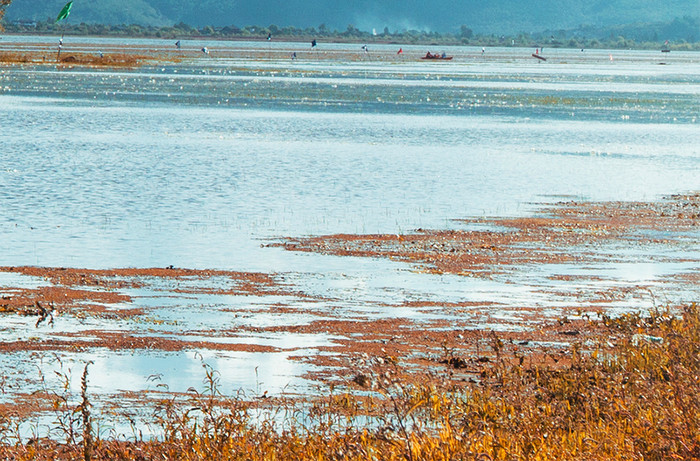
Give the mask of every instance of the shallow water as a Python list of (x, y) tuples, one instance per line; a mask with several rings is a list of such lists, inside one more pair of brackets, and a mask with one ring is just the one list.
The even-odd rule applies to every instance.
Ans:
[[(695, 53), (662, 57), (677, 60), (660, 67), (651, 52), (615, 52), (619, 60), (611, 63), (603, 52), (581, 52), (554, 50), (560, 60), (540, 65), (527, 60), (527, 50), (488, 50), (497, 56), (479, 63), (478, 57), (445, 63), (427, 63), (414, 60), (384, 62), (329, 60), (221, 59), (196, 55), (182, 64), (117, 71), (24, 66), (3, 68), (0, 75), (2, 122), (0, 165), (3, 247), (0, 264), (64, 265), (93, 267), (150, 266), (217, 267), (270, 270), (282, 256), (273, 250), (258, 251), (258, 238), (338, 232), (399, 232), (418, 227), (439, 227), (451, 219), (474, 215), (524, 213), (527, 204), (548, 195), (570, 195), (593, 199), (652, 199), (661, 194), (697, 189), (699, 152), (697, 115), (700, 111), (700, 57)], [(353, 45), (334, 45), (332, 49), (353, 53)], [(237, 43), (229, 52), (254, 46)], [(73, 40), (94, 47), (88, 39)], [(150, 42), (138, 41), (133, 46), (148, 46)]]
[[(387, 308), (383, 304), (415, 299), (487, 301), (506, 300), (512, 305), (549, 306), (560, 301), (539, 290), (550, 273), (546, 270), (523, 275), (513, 284), (415, 273), (394, 262), (293, 253), (263, 245), (279, 237), (334, 233), (402, 233), (418, 228), (460, 227), (452, 219), (488, 215), (526, 215), (536, 207), (532, 203), (574, 198), (597, 200), (654, 200), (663, 195), (700, 189), (700, 53), (548, 50), (549, 61), (539, 64), (526, 49), (489, 49), (485, 55), (471, 47), (445, 48), (455, 59), (448, 63), (420, 62), (423, 48), (404, 47), (404, 57), (396, 57), (394, 46), (375, 46), (367, 57), (354, 45), (327, 45), (313, 53), (306, 44), (186, 42), (183, 62), (128, 70), (103, 70), (24, 65), (0, 67), (0, 265), (70, 266), (95, 268), (168, 266), (280, 272), (308, 293), (331, 297), (348, 315), (366, 319), (387, 317), (430, 318), (444, 314), (407, 308)], [(177, 352), (159, 358), (103, 352), (94, 367), (104, 392), (113, 392), (108, 380), (128, 381), (141, 390), (149, 374), (161, 373), (178, 391), (198, 383), (201, 366)], [(158, 320), (179, 322), (181, 331), (202, 329), (221, 321), (218, 307), (256, 308), (256, 300), (169, 297), (143, 292), (136, 305), (158, 308)], [(243, 373), (227, 375), (227, 386), (250, 387), (254, 364), (268, 361), (273, 370), (285, 362), (288, 368), (263, 379), (278, 390), (306, 369), (288, 361), (286, 353), (216, 357), (216, 367), (244, 367)], [(690, 267), (653, 265), (600, 267), (612, 284), (648, 282), (655, 275), (686, 271)], [(298, 350), (305, 343), (309, 353), (332, 337), (239, 338), (237, 339)], [(304, 323), (307, 317), (252, 314), (248, 318), (224, 319), (234, 326), (259, 326), (277, 322)], [(119, 50), (122, 40), (69, 39), (65, 50)], [(47, 49), (52, 39), (5, 37), (1, 49)], [(137, 40), (125, 42), (135, 52), (173, 47), (169, 41)], [(24, 327), (6, 325), (2, 337), (36, 335), (30, 319)], [(15, 287), (35, 281), (1, 276), (0, 286)], [(189, 363), (177, 376), (167, 371), (173, 362)], [(79, 330), (92, 325), (67, 324), (60, 328)], [(196, 51), (204, 44), (213, 50), (209, 57)], [(577, 268), (556, 268), (562, 273), (576, 273)], [(295, 62), (287, 56), (295, 50), (300, 56)], [(631, 307), (649, 306), (646, 298)], [(696, 244), (687, 253), (697, 259)], [(319, 313), (330, 306), (318, 303)]]

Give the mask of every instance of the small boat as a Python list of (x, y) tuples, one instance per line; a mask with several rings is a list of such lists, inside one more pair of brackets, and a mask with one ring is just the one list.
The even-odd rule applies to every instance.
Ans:
[(536, 50), (532, 55), (532, 57), (536, 58), (542, 61), (546, 61), (546, 58), (540, 55), (540, 48), (536, 48)]
[(429, 52), (423, 57), (421, 57), (421, 59), (430, 60), (452, 60), (453, 58), (452, 56), (448, 56), (443, 53), (442, 55), (437, 54), (433, 54)]

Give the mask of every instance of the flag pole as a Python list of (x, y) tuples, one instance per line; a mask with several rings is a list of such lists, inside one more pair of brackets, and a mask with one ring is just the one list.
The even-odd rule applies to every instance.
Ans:
[[(65, 5), (61, 10), (58, 15), (55, 21), (55, 24), (58, 24), (61, 20), (65, 20), (69, 15), (71, 11), (73, 0), (72, 0), (65, 4)], [(57, 62), (60, 62), (60, 55), (62, 50), (63, 44), (63, 39), (66, 32), (62, 32), (58, 47), (57, 56)]]

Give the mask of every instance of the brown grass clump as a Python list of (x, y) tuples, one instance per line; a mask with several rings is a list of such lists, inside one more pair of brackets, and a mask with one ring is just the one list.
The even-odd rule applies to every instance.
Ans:
[[(194, 460), (213, 459), (266, 460), (270, 459), (531, 460), (700, 460), (700, 308), (693, 303), (674, 315), (669, 311), (652, 311), (647, 317), (636, 314), (596, 321), (600, 337), (595, 343), (573, 345), (566, 360), (556, 365), (543, 365), (544, 361), (525, 356), (493, 334), (491, 346), (495, 356), (479, 375), (460, 383), (444, 378), (465, 360), (446, 360), (447, 373), (431, 373), (419, 382), (407, 382), (397, 361), (386, 361), (362, 380), (353, 380), (364, 392), (359, 394), (350, 388), (306, 405), (257, 395), (255, 399), (225, 398), (218, 391), (218, 374), (206, 366), (206, 389), (200, 394), (192, 393), (186, 402), (163, 401), (153, 419), (161, 435), (150, 441), (136, 435), (128, 441), (118, 437), (101, 438), (94, 428), (87, 392), (87, 365), (80, 397), (72, 407), (67, 399), (57, 399), (55, 406), (64, 438), (20, 440), (12, 428), (12, 415), (0, 413), (0, 459), (48, 459), (135, 460), (168, 459)], [(365, 385), (374, 381), (380, 384), (370, 392)]]
[(15, 52), (0, 52), (0, 63), (15, 64), (56, 64), (64, 66), (84, 66), (93, 67), (126, 68), (137, 67), (155, 59), (154, 57), (124, 53), (112, 53), (101, 55), (94, 53), (71, 53), (65, 52), (58, 56), (56, 52), (23, 53)]
[[(0, 63), (31, 63), (37, 61), (37, 56), (31, 56), (27, 53), (7, 52), (0, 52)], [(39, 62), (41, 59), (39, 56)]]
[(79, 65), (113, 67), (137, 67), (150, 58), (145, 56), (126, 54), (106, 54), (102, 56), (91, 54), (87, 54), (72, 53), (60, 56), (60, 62), (65, 65)]

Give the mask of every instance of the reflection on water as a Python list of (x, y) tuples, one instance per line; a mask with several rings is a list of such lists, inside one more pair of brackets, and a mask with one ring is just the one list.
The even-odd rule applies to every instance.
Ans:
[(536, 118), (405, 114), (360, 114), (231, 109), (173, 106), (92, 105), (86, 102), (1, 96), (3, 122), (0, 182), (2, 193), (0, 227), (4, 243), (0, 263), (87, 266), (162, 266), (255, 268), (270, 269), (265, 260), (280, 257), (272, 251), (260, 251), (258, 239), (274, 236), (340, 232), (398, 232), (418, 227), (442, 227), (446, 220), (472, 215), (523, 213), (523, 203), (540, 200), (541, 195), (567, 194), (597, 199), (648, 199), (666, 193), (697, 188), (698, 154), (694, 123), (662, 124), (563, 120), (547, 121)]
[[(42, 366), (43, 380), (33, 380), (38, 385), (25, 387), (24, 392), (40, 390), (38, 384), (45, 385), (47, 389), (62, 389), (62, 380), (67, 378), (72, 389), (80, 389), (80, 381), (85, 363), (89, 361), (89, 383), (93, 393), (116, 394), (127, 391), (166, 391), (185, 394), (191, 388), (201, 393), (206, 389), (206, 375), (205, 364), (215, 370), (219, 379), (219, 390), (226, 394), (235, 394), (239, 389), (253, 396), (268, 390), (272, 393), (294, 393), (308, 391), (308, 382), (298, 376), (310, 367), (288, 359), (290, 354), (266, 354), (246, 352), (208, 351), (173, 352), (147, 352), (141, 351), (137, 354), (129, 353), (114, 353), (66, 354), (60, 361), (47, 356), (40, 361), (35, 357), (24, 362)], [(23, 371), (29, 376), (36, 375), (38, 371), (30, 365)], [(3, 357), (3, 361), (16, 363), (17, 357)]]

